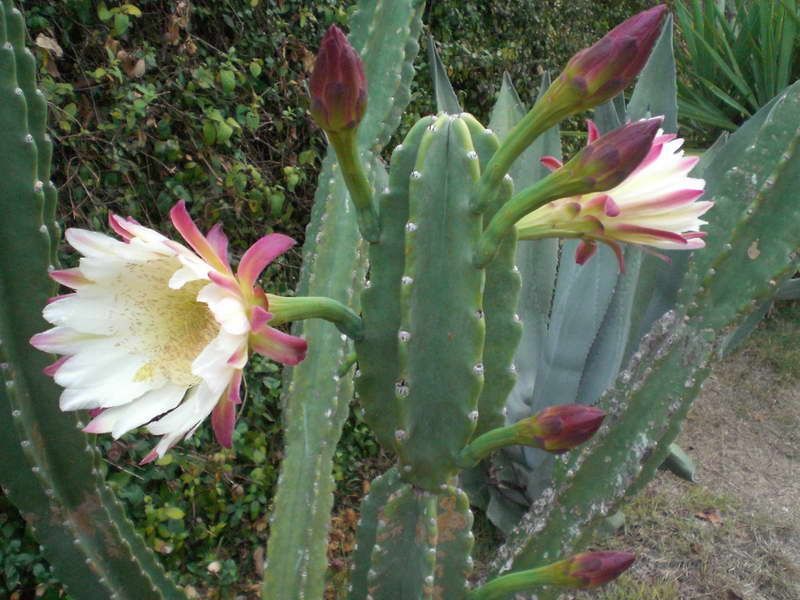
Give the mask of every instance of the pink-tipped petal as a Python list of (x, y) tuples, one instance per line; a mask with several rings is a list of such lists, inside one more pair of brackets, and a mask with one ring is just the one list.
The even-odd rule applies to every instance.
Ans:
[(243, 369), (247, 362), (248, 356), (248, 351), (247, 346), (244, 344), (234, 352), (228, 359), (227, 364), (238, 369)]
[(75, 295), (72, 293), (69, 293), (65, 294), (61, 294), (54, 296), (51, 297), (46, 300), (46, 304), (51, 304), (69, 297)]
[(109, 213), (108, 223), (112, 230), (120, 236), (124, 241), (128, 242), (134, 237), (124, 226), (125, 221), (120, 217), (112, 213)]
[(241, 290), (234, 277), (221, 274), (215, 271), (209, 271), (208, 276), (209, 280), (234, 295), (241, 296)]
[(621, 209), (610, 195), (605, 195), (605, 199), (603, 209), (606, 216), (612, 217), (616, 217), (621, 213)]
[(283, 364), (291, 366), (298, 364), (304, 359), (307, 351), (307, 342), (303, 339), (280, 331), (270, 327), (264, 327), (251, 337), (251, 348), (256, 352)]
[(654, 143), (650, 149), (645, 157), (632, 173), (633, 174), (641, 172), (644, 169), (655, 162), (661, 155), (664, 147), (663, 144), (656, 144)]
[(219, 401), (212, 412), (211, 418), (212, 426), (217, 442), (223, 447), (228, 448), (232, 448), (232, 440), (236, 419), (236, 409), (234, 405), (230, 400), (226, 393)]
[(585, 264), (597, 251), (597, 242), (581, 240), (576, 248), (575, 259), (576, 264), (581, 265)]
[(227, 264), (229, 263), (228, 250), (228, 237), (224, 234), (221, 223), (216, 223), (211, 229), (206, 236), (209, 243), (223, 262)]
[(274, 233), (264, 236), (255, 243), (246, 251), (241, 260), (237, 272), (237, 276), (241, 283), (248, 287), (252, 287), (265, 268), (276, 258), (294, 246), (296, 242), (289, 236)]
[(595, 123), (591, 119), (587, 119), (586, 123), (587, 127), (587, 133), (588, 139), (587, 144), (590, 144), (600, 137), (599, 131)]
[(687, 241), (683, 235), (671, 231), (652, 228), (631, 224), (622, 224), (617, 227), (618, 230), (624, 232), (643, 236), (656, 239), (657, 240), (667, 240), (681, 244), (686, 244)]
[(625, 263), (624, 254), (622, 249), (620, 245), (613, 241), (609, 240), (605, 242), (613, 251), (618, 262), (619, 268), (619, 272), (624, 275), (625, 272)]
[(44, 374), (50, 377), (54, 377), (59, 368), (71, 357), (69, 356), (62, 356), (57, 360), (43, 369)]
[(704, 189), (682, 189), (677, 191), (672, 192), (648, 202), (639, 205), (635, 205), (635, 208), (647, 209), (668, 208), (675, 208), (690, 204), (704, 194)]
[(548, 156), (540, 157), (540, 162), (543, 166), (551, 171), (559, 170), (563, 166), (563, 162), (557, 158), (553, 156)]
[(67, 269), (55, 270), (49, 272), (50, 278), (62, 285), (73, 289), (77, 289), (92, 283), (92, 281), (86, 278), (81, 272), (79, 268), (71, 268)]
[(259, 306), (253, 307), (250, 320), (251, 324), (251, 329), (256, 332), (260, 330), (273, 318), (273, 314)]
[(235, 405), (238, 405), (242, 403), (241, 396), (241, 387), (243, 379), (243, 370), (236, 370), (227, 391), (229, 400)]
[(226, 271), (229, 267), (216, 252), (214, 248), (202, 234), (190, 216), (183, 200), (181, 200), (170, 210), (170, 217), (174, 226), (185, 240), (195, 251), (198, 255), (215, 268), (221, 271)]
[(159, 455), (157, 450), (154, 449), (143, 458), (138, 464), (141, 466), (151, 463), (158, 459)]

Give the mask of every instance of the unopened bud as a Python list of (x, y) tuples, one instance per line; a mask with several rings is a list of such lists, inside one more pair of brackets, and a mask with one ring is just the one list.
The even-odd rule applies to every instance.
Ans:
[(367, 103), (367, 87), (363, 64), (356, 50), (351, 46), (343, 32), (335, 25), (330, 27), (324, 37), (319, 50), (309, 84), (311, 99), (310, 111), (315, 122), (328, 133), (337, 133), (357, 127), (365, 114)]
[(624, 181), (642, 162), (648, 154), (664, 118), (658, 117), (631, 123), (600, 137), (580, 151), (564, 167), (563, 175), (580, 184), (580, 193), (602, 192), (611, 189)]
[(521, 439), (520, 443), (537, 447), (552, 453), (563, 453), (572, 449), (588, 440), (597, 431), (605, 417), (605, 412), (595, 407), (577, 404), (548, 407), (536, 415), (520, 421), (513, 425)]
[(634, 554), (627, 552), (602, 551), (598, 552), (589, 552), (578, 554), (564, 561), (565, 574), (570, 586), (578, 588), (590, 588), (598, 586), (617, 578), (632, 565), (636, 558)]
[(570, 97), (570, 101), (578, 103), (584, 109), (596, 106), (611, 99), (627, 87), (643, 68), (659, 36), (664, 18), (668, 11), (667, 6), (662, 4), (640, 13), (623, 22), (592, 46), (581, 51), (572, 57), (559, 77), (557, 83), (561, 93)]

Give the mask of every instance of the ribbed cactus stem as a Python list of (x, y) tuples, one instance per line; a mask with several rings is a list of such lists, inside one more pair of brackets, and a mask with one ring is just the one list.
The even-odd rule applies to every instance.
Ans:
[(287, 297), (268, 295), (269, 309), (274, 315), (270, 323), (275, 326), (294, 321), (317, 318), (331, 322), (343, 333), (352, 339), (360, 339), (363, 334), (363, 326), (361, 318), (352, 310), (342, 303), (332, 298), (326, 297)]
[(342, 175), (355, 207), (360, 231), (362, 236), (369, 242), (377, 242), (380, 236), (380, 229), (377, 213), (373, 199), (373, 191), (366, 174), (358, 151), (356, 134), (354, 130), (348, 130), (343, 132), (328, 134), (329, 142), (335, 151)]
[(500, 208), (491, 220), (482, 235), (477, 246), (475, 261), (477, 267), (485, 267), (495, 255), (502, 241), (522, 217), (548, 202), (584, 192), (584, 183), (569, 177), (566, 171), (556, 171), (547, 177), (514, 195), (507, 203)]

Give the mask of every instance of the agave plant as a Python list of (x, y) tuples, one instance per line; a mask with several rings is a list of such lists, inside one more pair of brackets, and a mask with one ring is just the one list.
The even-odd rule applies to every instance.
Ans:
[[(498, 599), (529, 592), (552, 598), (559, 588), (584, 588), (607, 583), (632, 564), (630, 553), (583, 551), (605, 516), (646, 482), (665, 458), (719, 344), (793, 272), (800, 240), (791, 194), (800, 176), (796, 123), (800, 107), (800, 87), (791, 87), (704, 161), (705, 193), (674, 138), (674, 116), (661, 109), (657, 52), (642, 77), (629, 107), (630, 121), (622, 118), (618, 96), (645, 66), (655, 42), (669, 40), (667, 10), (661, 5), (632, 18), (571, 60), (530, 111), (523, 111), (511, 88), (505, 85), (489, 128), (459, 108), (447, 81), (436, 81), (440, 113), (419, 120), (392, 151), (388, 169), (379, 158), (407, 103), (424, 3), (414, 0), (359, 3), (348, 39), (335, 27), (325, 37), (310, 85), (312, 114), (330, 142), (307, 235), (299, 289), (291, 299), (267, 294), (257, 282), (262, 268), (293, 243), (287, 237), (271, 233), (242, 255), (235, 270), (220, 228), (201, 234), (180, 203), (171, 215), (185, 245), (119, 216), (109, 224), (121, 239), (72, 229), (66, 239), (84, 256), (76, 269), (50, 269), (58, 230), (53, 224), (55, 193), (48, 181), (49, 141), (19, 12), (2, 0), (0, 61), (1, 164), (8, 174), (1, 196), (0, 267), (3, 425), (1, 483), (30, 524), (64, 583), (76, 598), (182, 598), (139, 538), (104, 483), (87, 433), (116, 433), (143, 425), (161, 437), (146, 463), (210, 420), (220, 444), (231, 445), (243, 367), (253, 351), (287, 364), (284, 419), (286, 447), (272, 518), (262, 598), (323, 598), (333, 453), (352, 399), (396, 465), (373, 482), (363, 503), (348, 597), (354, 599)], [(629, 303), (651, 304), (642, 273), (677, 273), (656, 261), (646, 268), (642, 248), (694, 250), (669, 313), (657, 319), (596, 407), (580, 402), (552, 402), (531, 414), (504, 414), (521, 382), (559, 374), (529, 340), (558, 321), (565, 331), (594, 309), (592, 281), (614, 291), (603, 313), (617, 315), (583, 346), (616, 349), (595, 353), (589, 379), (609, 382), (644, 325), (626, 318)], [(517, 447), (563, 458), (552, 467), (552, 479), (495, 555), (490, 574), (472, 574), (472, 502), (458, 482), (466, 472), (484, 472), (491, 456)], [(559, 120), (599, 105), (588, 145), (562, 164), (555, 145)], [(75, 291), (51, 300), (54, 279)], [(52, 364), (28, 343), (63, 356)], [(583, 289), (584, 306), (563, 288)], [(611, 262), (611, 281), (595, 273)], [(701, 218), (714, 202), (707, 227)], [(294, 320), (292, 335), (279, 327)]]

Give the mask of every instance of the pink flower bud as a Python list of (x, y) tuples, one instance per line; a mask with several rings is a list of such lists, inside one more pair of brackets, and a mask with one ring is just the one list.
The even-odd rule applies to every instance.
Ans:
[(311, 114), (316, 123), (326, 132), (334, 133), (356, 128), (363, 118), (367, 104), (367, 86), (362, 62), (357, 52), (350, 44), (342, 31), (334, 25), (329, 28), (323, 39), (310, 80)]
[(664, 118), (658, 117), (628, 124), (601, 137), (583, 148), (564, 168), (572, 178), (579, 180), (584, 184), (583, 193), (604, 191), (612, 188), (623, 182), (642, 162), (647, 156)]
[(567, 578), (574, 580), (570, 583), (576, 588), (590, 588), (598, 586), (617, 578), (632, 565), (636, 558), (634, 554), (627, 552), (601, 551), (599, 552), (589, 552), (578, 554), (564, 561)]
[(587, 108), (598, 105), (614, 97), (629, 85), (643, 68), (660, 33), (663, 20), (668, 11), (667, 6), (662, 4), (634, 16), (619, 25), (591, 47), (582, 50), (572, 57), (560, 76), (561, 82), (572, 92), (579, 95), (581, 104)]
[(563, 453), (572, 449), (588, 440), (597, 431), (605, 417), (605, 412), (595, 407), (577, 404), (548, 407), (532, 417), (522, 420), (515, 424), (521, 439), (525, 438), (524, 444), (534, 446), (553, 453)]

